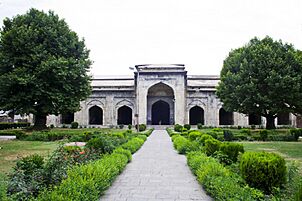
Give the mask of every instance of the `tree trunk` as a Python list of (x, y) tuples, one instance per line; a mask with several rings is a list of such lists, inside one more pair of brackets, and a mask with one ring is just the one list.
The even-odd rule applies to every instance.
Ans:
[(45, 114), (37, 114), (36, 113), (35, 118), (33, 129), (36, 130), (40, 130), (47, 129), (46, 122), (47, 115)]
[(275, 124), (275, 117), (273, 116), (267, 116), (266, 119), (266, 129), (276, 129)]

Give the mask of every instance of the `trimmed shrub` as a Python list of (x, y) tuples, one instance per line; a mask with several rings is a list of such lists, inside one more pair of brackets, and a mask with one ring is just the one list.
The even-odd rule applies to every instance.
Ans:
[(18, 130), (17, 130), (14, 132), (16, 136), (16, 140), (17, 139), (21, 140), (26, 138), (27, 136), (25, 132)]
[(208, 139), (204, 141), (206, 142), (205, 143), (204, 150), (206, 154), (206, 155), (210, 156), (214, 154), (214, 153), (220, 149), (221, 142), (219, 140), (213, 139)]
[(71, 122), (71, 128), (73, 129), (77, 129), (79, 125), (78, 122)]
[(190, 140), (193, 141), (200, 137), (201, 137), (202, 134), (198, 131), (192, 131), (194, 132), (190, 132), (188, 137), (189, 137)]
[(204, 126), (200, 123), (198, 123), (197, 126), (198, 129), (202, 129), (203, 127)]
[(141, 135), (141, 134), (137, 136), (139, 138), (143, 140), (144, 141), (148, 140), (147, 139), (147, 136), (145, 135)]
[(126, 157), (127, 155), (128, 161), (129, 163), (132, 159), (132, 155), (130, 151), (122, 148), (123, 147), (118, 147), (120, 148), (116, 148), (113, 152), (113, 153), (124, 154)]
[(185, 129), (190, 130), (191, 129), (191, 125), (188, 124), (184, 124), (184, 128), (187, 128)]
[(274, 187), (281, 187), (285, 183), (286, 179), (286, 169), (285, 160), (280, 156), (274, 153), (260, 152), (247, 152), (242, 155), (240, 163), (240, 169), (242, 176), (248, 184), (252, 186), (262, 190), (267, 193), (271, 193)]
[(299, 137), (302, 136), (302, 129), (290, 129), (290, 133), (293, 137), (295, 141), (298, 141)]
[(226, 141), (230, 141), (234, 140), (234, 136), (232, 132), (233, 131), (227, 130), (223, 130), (223, 134), (225, 142)]
[(192, 171), (197, 177), (198, 180), (203, 186), (209, 195), (216, 200), (240, 200), (245, 201), (258, 200), (262, 200), (264, 197), (263, 193), (257, 189), (251, 188), (245, 184), (244, 180), (238, 175), (232, 172), (227, 169), (212, 157), (207, 157), (204, 153), (198, 152), (190, 152), (187, 156), (187, 160), (188, 164)]
[(9, 123), (5, 122), (0, 122), (0, 130), (8, 129), (19, 128), (25, 128), (30, 126), (30, 123), (26, 122)]
[(178, 132), (182, 132), (183, 128), (183, 126), (178, 124), (175, 124), (174, 127), (174, 131)]
[(265, 141), (268, 139), (268, 131), (264, 129), (265, 130), (260, 130), (259, 135), (260, 133), (260, 140)]
[(240, 129), (240, 133), (243, 134), (250, 136), (251, 134), (251, 130), (249, 129)]
[(173, 141), (175, 149), (181, 154), (185, 154), (189, 152), (190, 151), (196, 151), (198, 148), (198, 143), (196, 142), (192, 142), (185, 138), (186, 137), (181, 136), (177, 136), (175, 135), (176, 137), (172, 136), (174, 137)]
[(128, 126), (128, 130), (131, 130), (132, 129), (132, 125), (130, 123)]
[(119, 126), (119, 129), (123, 129), (124, 128), (124, 124), (117, 125)]
[(130, 140), (126, 143), (121, 146), (123, 148), (130, 151), (133, 154), (134, 153), (143, 145), (144, 141), (143, 139), (136, 137)]
[(237, 162), (238, 157), (239, 153), (244, 153), (244, 148), (242, 144), (236, 143), (232, 143), (226, 142), (228, 143), (222, 143), (220, 146), (220, 150), (223, 154), (227, 155), (229, 159), (233, 162)]
[(198, 140), (199, 143), (203, 145), (205, 145), (205, 141), (209, 139), (214, 139), (211, 135), (205, 134), (201, 135), (201, 136)]
[(146, 125), (145, 124), (141, 124), (140, 123), (139, 128), (140, 133), (141, 131), (145, 131), (146, 129)]

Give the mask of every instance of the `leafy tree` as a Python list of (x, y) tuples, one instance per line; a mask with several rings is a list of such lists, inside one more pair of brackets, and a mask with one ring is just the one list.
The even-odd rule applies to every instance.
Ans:
[(71, 31), (65, 21), (61, 19), (51, 11), (47, 13), (34, 9), (30, 9), (26, 14), (14, 16), (12, 19), (4, 18), (2, 30), (0, 30), (0, 110), (10, 110), (20, 114), (27, 114), (31, 113), (35, 115), (34, 127), (39, 128), (46, 128), (46, 115), (68, 112), (74, 112), (80, 109), (80, 101), (88, 97), (91, 91), (90, 82), (91, 77), (87, 75), (91, 64), (89, 57), (89, 51), (85, 48), (84, 40), (80, 40), (75, 32)]
[(221, 71), (221, 80), (217, 88), (217, 95), (223, 103), (226, 110), (235, 111), (246, 114), (257, 114), (265, 117), (267, 121), (266, 128), (271, 129), (275, 128), (274, 121), (278, 113), (287, 112), (296, 113), (301, 112), (302, 84), (302, 60), (301, 51), (294, 49), (293, 45), (281, 43), (282, 41), (275, 41), (268, 36), (261, 40), (257, 38), (252, 39), (248, 44), (240, 48), (231, 51), (228, 56), (224, 61), (223, 67)]

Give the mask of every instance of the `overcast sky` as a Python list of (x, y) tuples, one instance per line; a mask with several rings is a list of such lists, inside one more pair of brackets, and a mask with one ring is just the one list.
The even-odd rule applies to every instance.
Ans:
[(188, 74), (201, 74), (206, 75), (219, 74), (224, 60), (230, 50), (242, 46), (255, 36), (262, 38), (267, 35), (277, 40), (281, 39), (285, 42), (292, 43), (298, 49), (302, 49), (302, 0), (209, 0), (205, 1), (199, 0), (67, 0), (0, 0), (0, 14), (1, 26), (5, 17), (12, 17), (18, 14), (22, 14), (32, 7), (46, 11), (52, 10), (67, 22), (72, 30), (76, 31), (79, 36), (85, 38), (87, 47), (91, 50), (90, 56), (94, 63), (90, 72), (96, 75), (117, 75), (132, 74), (128, 67), (138, 64), (163, 64), (176, 63), (185, 64)]

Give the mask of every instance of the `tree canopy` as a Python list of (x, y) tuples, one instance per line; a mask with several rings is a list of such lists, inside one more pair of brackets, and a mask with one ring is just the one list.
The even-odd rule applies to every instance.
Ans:
[(290, 44), (283, 43), (282, 41), (275, 41), (268, 36), (261, 40), (257, 38), (252, 39), (249, 43), (242, 47), (231, 51), (228, 56), (224, 61), (220, 76), (221, 80), (217, 88), (217, 95), (223, 103), (226, 110), (240, 112), (248, 115), (253, 114), (260, 115), (266, 117), (267, 122), (266, 127), (270, 129), (275, 127), (274, 120), (278, 114), (286, 112), (297, 113), (301, 113), (302, 83), (302, 56), (301, 51), (297, 50)]
[(20, 114), (27, 114), (31, 113), (35, 115), (35, 125), (44, 127), (46, 122), (46, 116), (50, 114), (57, 114), (67, 112), (74, 112), (80, 109), (80, 101), (86, 99), (91, 92), (89, 71), (91, 63), (89, 56), (89, 51), (86, 47), (83, 39), (80, 40), (76, 33), (69, 28), (66, 22), (51, 11), (47, 13), (34, 9), (30, 9), (26, 14), (4, 19), (2, 28), (0, 31), (0, 110), (11, 111)]

